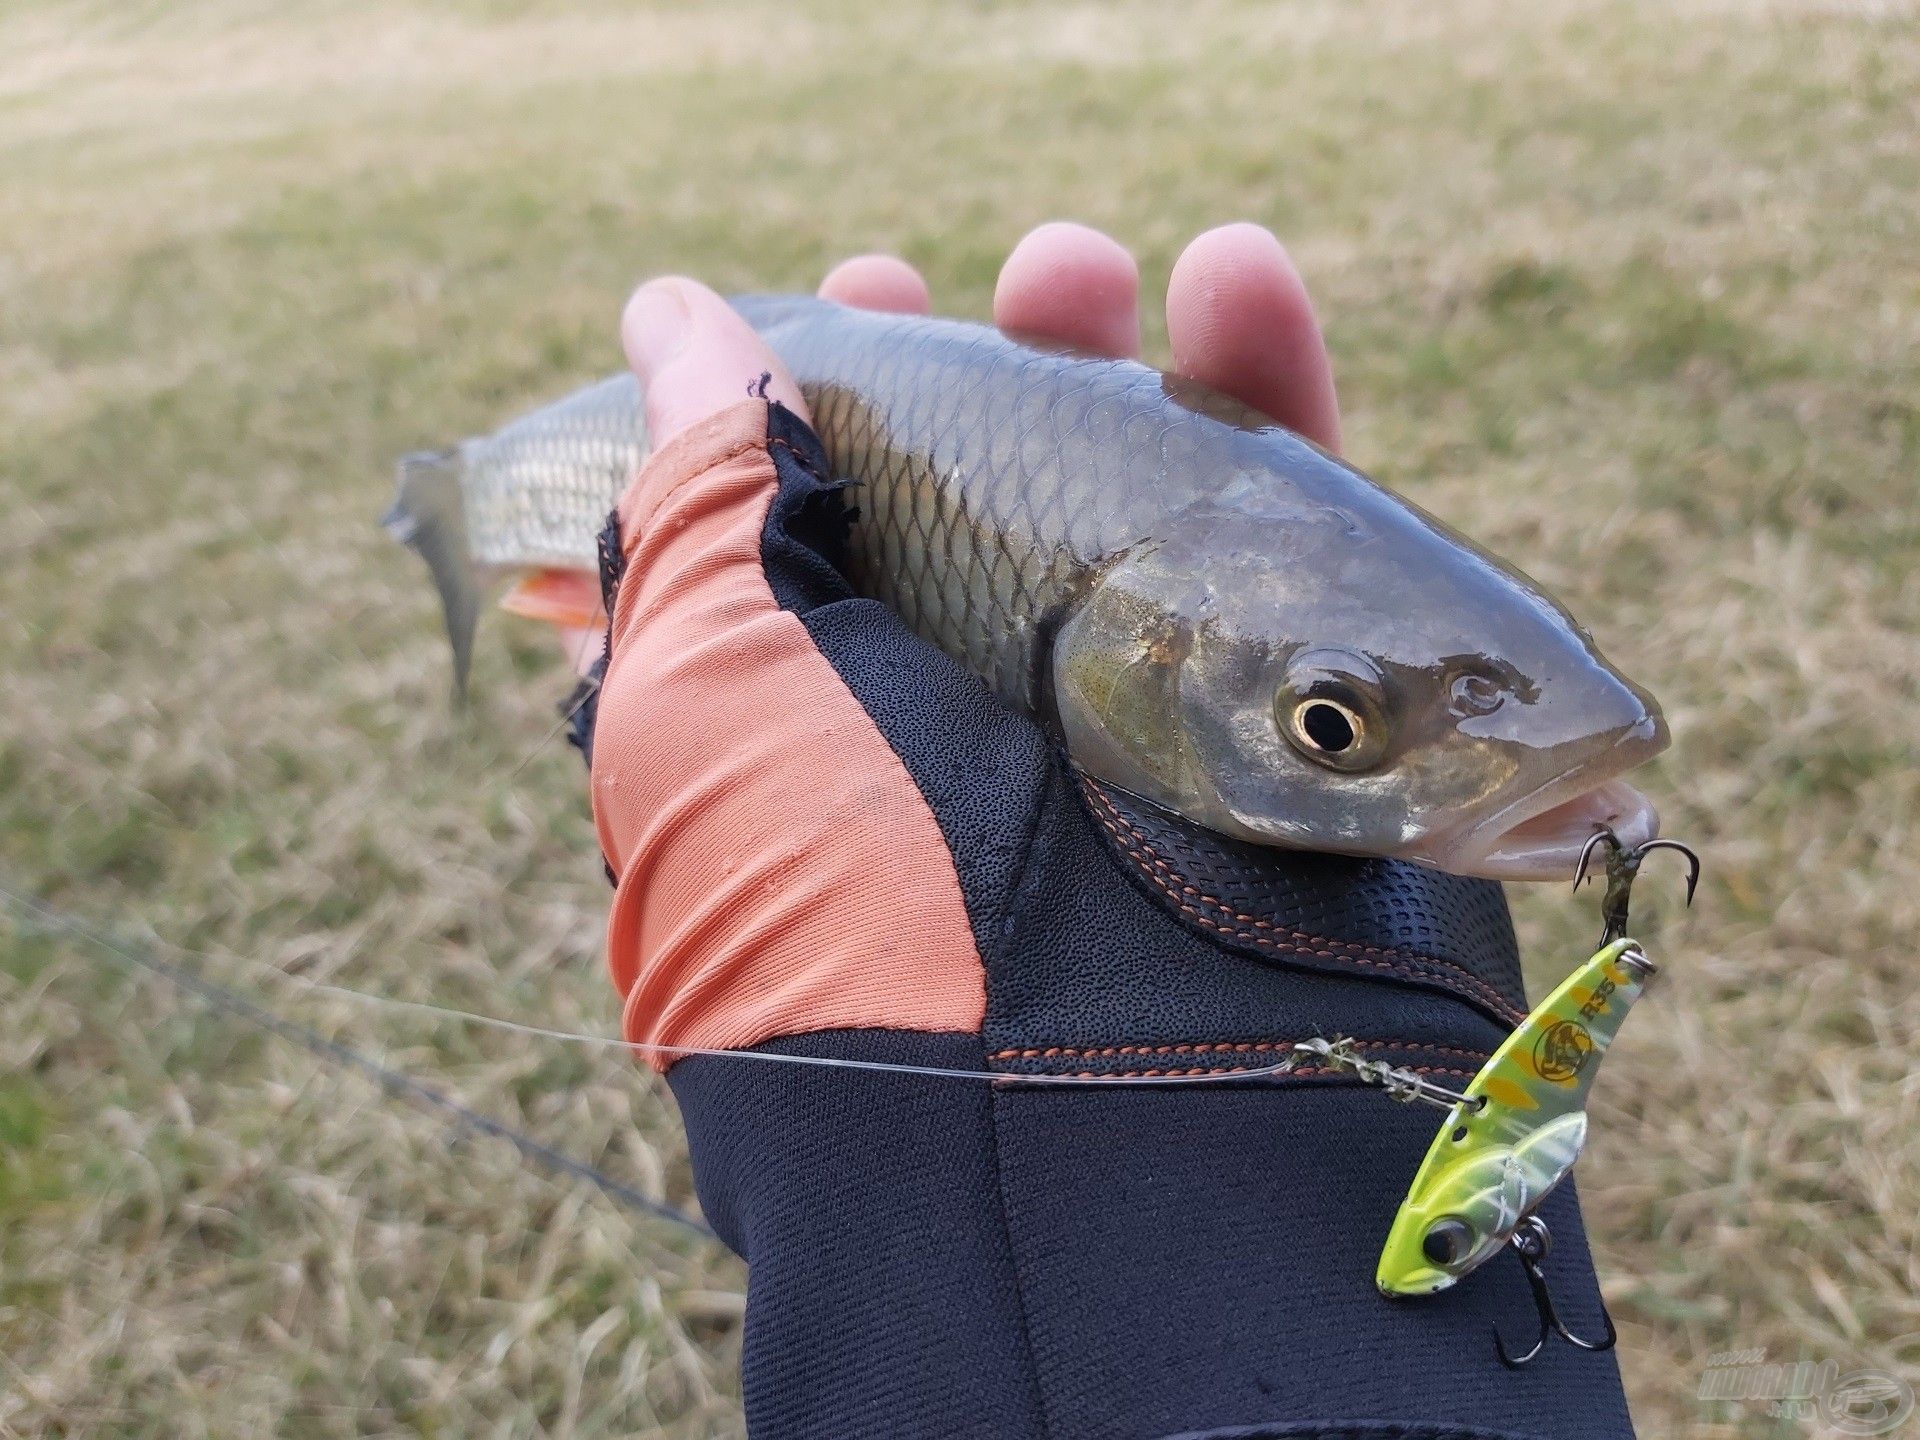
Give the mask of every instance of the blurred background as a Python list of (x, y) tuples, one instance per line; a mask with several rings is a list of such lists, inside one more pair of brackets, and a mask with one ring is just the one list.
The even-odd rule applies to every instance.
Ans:
[[(1292, 247), (1327, 325), (1354, 461), (1546, 581), (1665, 703), (1676, 743), (1649, 778), (1669, 825), (1708, 859), (1698, 906), (1683, 915), (1666, 876), (1642, 895), (1666, 973), (1608, 1066), (1581, 1181), (1635, 1411), (1646, 1435), (1806, 1436), (1823, 1422), (1699, 1397), (1732, 1350), (1920, 1378), (1920, 1007), (1913, 982), (1920, 898), (1920, 21), (1912, 4), (1415, 0), (1218, 3), (602, 6), (219, 2), (0, 8), (0, 883), (194, 966), (676, 1204), (692, 1203), (679, 1129), (664, 1088), (622, 1056), (316, 997), (279, 974), (609, 1035), (616, 1018), (600, 955), (605, 891), (575, 755), (551, 735), (566, 668), (536, 629), (496, 616), (483, 629), (471, 716), (451, 714), (441, 625), (420, 564), (376, 529), (398, 453), (475, 433), (619, 365), (614, 319), (636, 278), (672, 268), (730, 289), (810, 288), (843, 255), (888, 248), (923, 268), (941, 310), (984, 318), (1000, 257), (1039, 220), (1082, 219), (1136, 247), (1150, 298), (1192, 232), (1234, 218), (1267, 223)], [(367, 1081), (235, 1024), (13, 907), (0, 934), (0, 1435), (733, 1435), (742, 1270), (721, 1252), (383, 1099)], [(1557, 978), (1591, 938), (1593, 907), (1554, 887), (1515, 892), (1534, 984)]]

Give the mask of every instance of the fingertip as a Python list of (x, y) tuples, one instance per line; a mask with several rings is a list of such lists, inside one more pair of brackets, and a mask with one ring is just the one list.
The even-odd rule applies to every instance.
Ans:
[(1100, 231), (1074, 222), (1054, 221), (1035, 227), (1014, 247), (1000, 271), (994, 298), (994, 321), (1005, 333), (1042, 338), (1088, 354), (1118, 358), (1135, 358), (1141, 349), (1138, 304), (1139, 270), (1133, 256), (1122, 244)]
[(623, 348), (629, 363), (645, 385), (685, 347), (691, 330), (692, 316), (684, 290), (699, 284), (679, 276), (655, 278), (636, 288), (623, 310), (620, 331)]
[(663, 277), (640, 286), (626, 306), (621, 325), (622, 344), (645, 393), (650, 436), (656, 449), (685, 428), (753, 394), (777, 401), (807, 420), (808, 409), (785, 367), (748, 323), (709, 287), (683, 277)]
[(835, 266), (822, 281), (818, 291), (819, 297), (858, 308), (891, 313), (927, 315), (931, 311), (931, 298), (927, 283), (915, 267), (899, 257), (885, 254), (870, 254), (850, 258)]
[(1196, 236), (1176, 262), (1169, 280), (1167, 307), (1168, 333), (1176, 371), (1231, 395), (1330, 450), (1338, 450), (1341, 436), (1336, 390), (1325, 342), (1304, 281), (1283, 244), (1264, 226), (1239, 221)]

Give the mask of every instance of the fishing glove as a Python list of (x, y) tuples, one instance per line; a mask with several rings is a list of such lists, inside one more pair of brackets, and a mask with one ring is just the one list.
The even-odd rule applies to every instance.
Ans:
[[(838, 488), (812, 431), (781, 404), (748, 399), (675, 436), (635, 478), (602, 545), (611, 640), (600, 695), (585, 717), (597, 830), (616, 887), (608, 949), (629, 1039), (651, 1045), (732, 1048), (992, 1073), (1007, 1083), (700, 1056), (659, 1058), (683, 1111), (704, 1212), (751, 1268), (742, 1364), (747, 1427), (756, 1440), (796, 1437), (1339, 1437), (1343, 1440), (1594, 1439), (1632, 1434), (1613, 1357), (1553, 1343), (1520, 1371), (1499, 1364), (1492, 1329), (1524, 1348), (1539, 1326), (1520, 1266), (1500, 1255), (1448, 1292), (1411, 1301), (1382, 1298), (1372, 1280), (1380, 1245), (1440, 1118), (1324, 1069), (1234, 1083), (1309, 1037), (1355, 1036), (1366, 1053), (1461, 1087), (1526, 1010), (1513, 934), (1500, 888), (1399, 862), (1309, 855), (1226, 842), (1079, 776), (1049, 737), (878, 603), (855, 597), (838, 566), (856, 498)], [(1546, 1266), (1561, 1315), (1578, 1334), (1603, 1330), (1599, 1296), (1570, 1186), (1543, 1207), (1557, 1244)], [(1033, 1087), (1013, 1076), (1228, 1076), (1218, 1085)]]

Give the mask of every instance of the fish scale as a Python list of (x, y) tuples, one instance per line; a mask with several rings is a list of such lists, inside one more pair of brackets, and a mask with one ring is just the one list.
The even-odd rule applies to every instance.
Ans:
[[(1030, 353), (1007, 386), (953, 385), (953, 376), (986, 374), (1018, 346), (978, 327), (928, 320), (912, 323), (850, 311), (807, 315), (805, 324), (784, 324), (750, 303), (744, 307), (790, 369), (812, 408), (823, 444), (860, 510), (851, 537), (850, 574), (857, 589), (892, 606), (917, 633), (965, 662), (1011, 703), (1031, 710), (1040, 699), (1039, 640), (1107, 558), (1149, 534), (1171, 496), (1136, 486), (1107, 492), (1082, 486), (1075, 448), (1089, 435), (1081, 414), (1096, 399), (1060, 382), (1069, 369), (1080, 384), (1087, 361)], [(1103, 381), (1120, 405), (1165, 406), (1157, 376), (1149, 394), (1140, 384), (1144, 368), (1114, 364)]]

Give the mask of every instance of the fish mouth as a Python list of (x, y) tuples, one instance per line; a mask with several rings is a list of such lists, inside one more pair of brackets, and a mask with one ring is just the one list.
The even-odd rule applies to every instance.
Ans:
[(1460, 874), (1496, 880), (1543, 880), (1572, 879), (1582, 850), (1600, 829), (1611, 830), (1626, 848), (1638, 846), (1658, 835), (1659, 815), (1649, 797), (1620, 778), (1617, 773), (1596, 783), (1590, 774), (1571, 775), (1513, 803), (1460, 838), (1443, 860), (1442, 868)]

